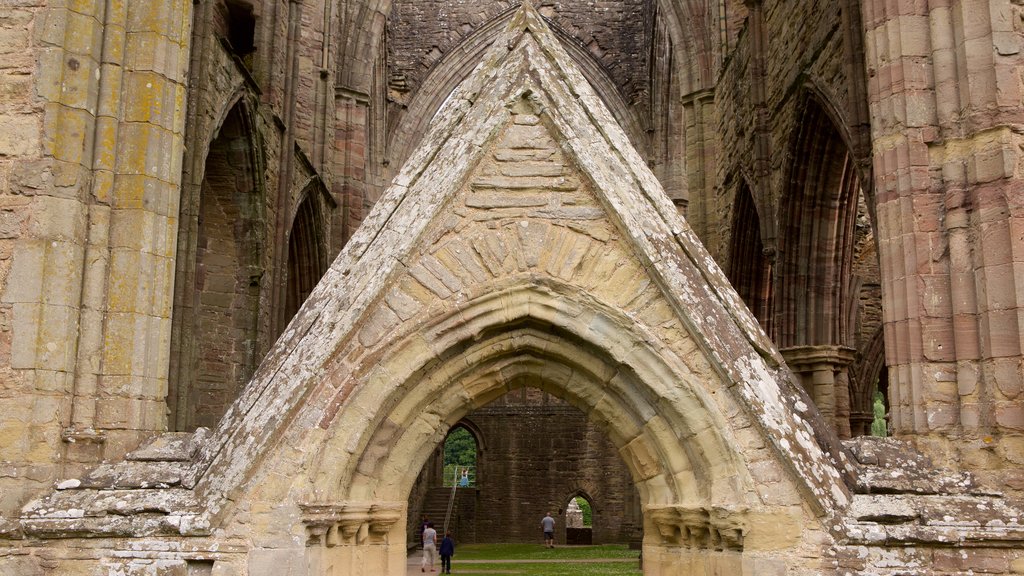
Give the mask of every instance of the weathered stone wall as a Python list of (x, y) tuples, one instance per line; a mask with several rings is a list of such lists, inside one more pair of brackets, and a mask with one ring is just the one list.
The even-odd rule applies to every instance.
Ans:
[(627, 515), (627, 505), (637, 500), (628, 496), (635, 488), (620, 455), (607, 438), (588, 421), (582, 412), (561, 400), (528, 388), (510, 394), (473, 413), (470, 418), (480, 429), (488, 448), (480, 463), (477, 482), (479, 491), (477, 538), (479, 542), (541, 542), (540, 519), (549, 511), (556, 518), (557, 542), (564, 543), (565, 525), (564, 511), (571, 497), (583, 492), (591, 502), (594, 510), (593, 543), (625, 543), (629, 536), (623, 523)]
[[(308, 2), (299, 7), (266, 2), (228, 4), (223, 0), (213, 0), (198, 4), (192, 43), (202, 48), (194, 51), (190, 71), (188, 136), (178, 246), (174, 323), (169, 391), (172, 429), (183, 429), (215, 425), (295, 310), (296, 271), (287, 246), (297, 236), (308, 240), (298, 254), (314, 253), (312, 277), (319, 278), (341, 241), (330, 229), (341, 224), (341, 218), (331, 212), (337, 201), (329, 196), (328, 139), (333, 140), (333, 114), (328, 106), (330, 78), (328, 66), (334, 47), (322, 32), (337, 23), (332, 2)], [(295, 220), (299, 207), (309, 197), (319, 218)], [(232, 38), (251, 25), (253, 47), (231, 45)], [(229, 255), (232, 244), (241, 252)]]
[(4, 457), (2, 512), (9, 515), (33, 493), (62, 474), (78, 470), (78, 464), (121, 454), (150, 432), (165, 428), (165, 391), (174, 243), (173, 239), (183, 144), (183, 110), (191, 2), (112, 4), (96, 1), (67, 6), (53, 2), (20, 2), (5, 11), (0, 21), (5, 77), (2, 104), (5, 129), (0, 141), (0, 203), (5, 216), (4, 267), (0, 282), (4, 350), (3, 403), (0, 425)]
[[(22, 344), (15, 348), (15, 340), (24, 341), (23, 332), (38, 333), (36, 317), (40, 308), (39, 297), (30, 293), (41, 289), (41, 262), (36, 261), (36, 271), (11, 277), (14, 254), (18, 246), (31, 242), (35, 252), (41, 251), (48, 240), (43, 235), (56, 215), (40, 220), (47, 206), (65, 205), (68, 232), (76, 231), (76, 210), (68, 209), (76, 203), (50, 190), (46, 176), (36, 171), (43, 166), (42, 120), (44, 103), (37, 98), (37, 63), (46, 46), (42, 41), (47, 15), (44, 1), (9, 7), (0, 17), (0, 123), (4, 128), (0, 133), (0, 285), (5, 291), (0, 303), (0, 402), (4, 408), (0, 417), (0, 445), (4, 453), (3, 471), (0, 475), (0, 515), (12, 514), (31, 494), (44, 490), (56, 475), (59, 459), (61, 421), (67, 418), (67, 386), (59, 382), (53, 391), (37, 385), (31, 368), (36, 366), (34, 350)], [(12, 281), (24, 283), (34, 288), (19, 299), (10, 294)], [(75, 276), (69, 263), (63, 273)]]
[[(400, 0), (393, 3), (388, 30), (388, 86), (397, 104), (407, 103), (419, 88), (435, 63), (496, 16), (516, 6), (516, 2), (508, 0), (478, 3), (449, 0)], [(602, 65), (627, 101), (638, 104), (646, 101), (650, 53), (645, 49), (649, 42), (649, 22), (653, 8), (649, 0), (604, 1), (598, 2), (578, 0), (547, 0), (536, 3), (538, 8), (552, 23), (582, 46)]]
[[(767, 2), (750, 17), (759, 17), (761, 30), (755, 30), (748, 17), (738, 43), (727, 61), (714, 91), (721, 146), (716, 179), (720, 184), (719, 197), (709, 200), (708, 219), (722, 224), (701, 236), (714, 255), (724, 257), (732, 233), (731, 207), (741, 179), (746, 178), (753, 189), (762, 220), (780, 220), (782, 200), (788, 189), (789, 167), (798, 151), (793, 149), (805, 100), (811, 94), (827, 107), (842, 134), (855, 134), (866, 127), (853, 123), (858, 118), (856, 110), (865, 104), (855, 100), (854, 78), (849, 77), (855, 56), (844, 46), (844, 3), (821, 0), (801, 6), (799, 17), (794, 17), (793, 7), (783, 2)], [(777, 233), (764, 238), (767, 247), (774, 247), (778, 239), (777, 224), (766, 229)], [(766, 139), (766, 150), (758, 150), (759, 138)], [(756, 164), (760, 161), (767, 162), (763, 167)]]

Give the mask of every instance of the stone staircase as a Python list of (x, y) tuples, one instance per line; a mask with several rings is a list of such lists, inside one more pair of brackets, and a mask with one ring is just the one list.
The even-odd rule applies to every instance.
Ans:
[[(423, 512), (434, 524), (435, 528), (440, 534), (443, 533), (445, 516), (447, 511), (449, 499), (451, 495), (451, 487), (436, 487), (428, 490), (424, 500), (423, 508)], [(456, 513), (453, 509), (453, 515)]]
[[(170, 432), (157, 435), (139, 448), (127, 454), (122, 461), (100, 464), (80, 478), (67, 479), (58, 483), (53, 493), (28, 505), (23, 509), (21, 527), (29, 534), (37, 536), (67, 536), (77, 534), (106, 534), (112, 536), (134, 534), (203, 534), (206, 529), (191, 522), (202, 512), (191, 488), (190, 468), (193, 458), (208, 436), (209, 430), (201, 428), (193, 433)], [(55, 516), (54, 511), (70, 511)]]
[(852, 460), (848, 464), (854, 471), (853, 499), (845, 514), (846, 533), (850, 543), (865, 543), (895, 545), (963, 543), (973, 541), (1016, 545), (1024, 540), (1024, 505), (1019, 501), (1004, 498), (1001, 493), (979, 486), (972, 474), (935, 467), (932, 461), (908, 443), (891, 438), (862, 437), (842, 442)]

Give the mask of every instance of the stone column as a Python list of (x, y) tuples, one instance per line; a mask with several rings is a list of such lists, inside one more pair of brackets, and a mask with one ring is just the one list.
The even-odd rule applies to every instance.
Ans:
[(370, 118), (369, 95), (345, 88), (338, 87), (335, 91), (335, 134), (332, 173), (336, 175), (332, 192), (342, 207), (341, 222), (332, 227), (340, 236), (332, 238), (332, 246), (342, 246), (359, 226), (375, 198), (367, 198), (368, 161), (368, 126)]
[(790, 368), (799, 376), (805, 389), (812, 398), (823, 417), (833, 424), (840, 438), (851, 438), (850, 415), (849, 382), (848, 370), (855, 356), (855, 349), (834, 345), (819, 345), (817, 346), (800, 346), (783, 349), (781, 352)]
[[(27, 464), (16, 472), (17, 482), (37, 482), (77, 473), (76, 464), (62, 471), (59, 465), (116, 457), (135, 444), (140, 437), (163, 428), (174, 240), (181, 166), (185, 74), (192, 3), (182, 0), (125, 3), (95, 0), (33, 8), (34, 24), (23, 29), (36, 31), (27, 49), (39, 66), (34, 71), (33, 125), (39, 132), (15, 149), (0, 143), (0, 156), (26, 151), (10, 178), (11, 189), (32, 216), (11, 248), (12, 264), (0, 297), (0, 308), (13, 310), (8, 381), (18, 389), (0, 419), (0, 438), (15, 425), (18, 442), (5, 443), (4, 460)], [(0, 487), (3, 494), (19, 493)]]
[(1024, 138), (1016, 127), (1024, 120), (1020, 79), (1023, 58), (1020, 34), (1012, 23), (1020, 21), (1024, 8), (1007, 0), (972, 0), (922, 3), (872, 0), (862, 3), (869, 87), (886, 349), (894, 433), (913, 438), (943, 465), (967, 465), (1001, 489), (1024, 490), (1024, 479), (1018, 469), (1024, 462), (1024, 369), (1021, 343), (1024, 326), (1024, 178)]
[(724, 254), (724, 248), (727, 244), (726, 240), (707, 227), (714, 218), (715, 204), (715, 180), (713, 176), (717, 170), (716, 162), (718, 150), (716, 109), (713, 90), (701, 90), (683, 96), (683, 120), (684, 124), (686, 180), (685, 186), (686, 197), (674, 200), (694, 230), (714, 255)]

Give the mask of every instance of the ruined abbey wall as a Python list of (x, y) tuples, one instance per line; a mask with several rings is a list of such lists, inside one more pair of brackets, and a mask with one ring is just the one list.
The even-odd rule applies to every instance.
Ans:
[[(87, 573), (131, 540), (139, 573), (160, 571), (160, 550), (172, 548), (170, 573), (247, 572), (256, 558), (275, 558), (275, 539), (320, 539), (319, 512), (264, 535), (247, 521), (274, 517), (272, 493), (294, 479), (269, 472), (225, 539), (186, 527), (165, 538), (137, 527), (194, 505), (195, 462), (208, 434), (236, 404), (279, 337), (299, 339), (289, 323), (433, 123), (434, 112), (471, 73), (512, 18), (513, 3), (358, 0), (162, 0), (147, 2), (16, 0), (0, 10), (0, 574)], [(817, 436), (825, 450), (866, 433), (875, 386), (887, 394), (889, 430), (908, 445), (846, 444), (845, 484), (855, 496), (843, 509), (791, 511), (803, 539), (747, 543), (764, 571), (795, 549), (809, 574), (834, 569), (886, 574), (1024, 573), (1012, 501), (1024, 491), (1024, 438), (1022, 318), (1024, 265), (1022, 7), (1010, 0), (975, 0), (928, 4), (874, 0), (714, 2), (541, 0), (535, 5), (579, 74), (571, 82), (589, 84), (737, 290), (833, 432)], [(789, 470), (766, 460), (751, 464), (752, 480), (778, 487), (787, 506), (798, 507)], [(646, 534), (677, 553), (671, 510), (644, 516)], [(102, 467), (156, 438), (179, 448), (132, 455), (125, 474)], [(147, 520), (82, 540), (95, 518), (138, 518)], [(22, 510), (58, 485), (74, 493), (53, 505), (47, 525), (43, 509)], [(881, 476), (889, 469), (930, 472), (891, 484)], [(949, 510), (976, 524), (975, 532), (943, 524)], [(823, 517), (845, 527), (840, 535), (818, 532)], [(537, 480), (510, 476), (509, 492)], [(567, 426), (562, 436), (584, 440), (582, 428)], [(499, 211), (507, 201), (497, 193), (484, 199)], [(393, 509), (372, 523), (376, 539)], [(91, 498), (89, 490), (114, 492), (116, 499)], [(507, 464), (524, 455), (510, 443)], [(550, 205), (563, 217), (578, 206)]]

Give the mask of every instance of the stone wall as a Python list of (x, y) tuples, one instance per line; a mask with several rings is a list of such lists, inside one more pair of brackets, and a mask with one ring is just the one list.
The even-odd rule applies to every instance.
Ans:
[[(540, 542), (539, 521), (549, 511), (556, 519), (557, 541), (564, 544), (565, 526), (564, 510), (573, 496), (584, 495), (594, 508), (593, 543), (626, 543), (640, 525), (626, 525), (639, 514), (637, 497), (633, 483), (619, 453), (601, 431), (588, 422), (586, 415), (566, 402), (536, 389), (523, 388), (500, 398), (465, 417), (484, 448), (477, 461), (475, 486), (470, 490), (473, 499), (457, 511), (472, 533), (460, 535), (463, 542)], [(440, 487), (440, 457), (435, 455), (418, 482), (434, 487)], [(410, 510), (421, 510), (422, 490), (416, 487), (410, 501)], [(410, 520), (414, 525), (420, 516), (411, 513)]]
[[(190, 430), (198, 426), (214, 426), (297, 309), (295, 275), (303, 275), (304, 294), (326, 268), (329, 258), (340, 248), (340, 238), (330, 230), (342, 220), (331, 212), (338, 201), (330, 196), (329, 149), (334, 138), (328, 65), (334, 47), (322, 34), (336, 19), (331, 3), (315, 2), (290, 7), (272, 2), (231, 2), (213, 0), (198, 4), (192, 41), (197, 47), (190, 62), (189, 117), (178, 239), (174, 326), (172, 333), (168, 402), (172, 429)], [(308, 256), (310, 271), (291, 270), (297, 260), (288, 256), (292, 239), (303, 238), (306, 246), (296, 253)], [(301, 204), (308, 199), (315, 208), (313, 218), (296, 218)], [(247, 43), (250, 26), (252, 45), (234, 46), (231, 41)]]
[(475, 412), (470, 417), (486, 439), (488, 449), (481, 459), (478, 476), (479, 500), (478, 540), (482, 542), (540, 542), (539, 520), (549, 511), (556, 519), (556, 542), (564, 543), (565, 518), (564, 513), (569, 500), (577, 494), (584, 494), (594, 507), (593, 540), (595, 544), (627, 542), (630, 530), (624, 523), (629, 513), (629, 505), (638, 501), (630, 475), (616, 449), (594, 425), (588, 423), (585, 414), (561, 400), (528, 388), (509, 395)]

